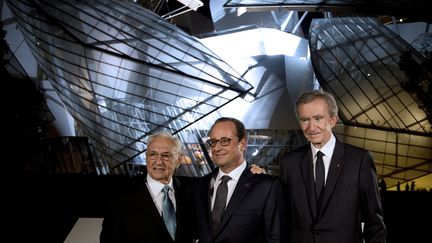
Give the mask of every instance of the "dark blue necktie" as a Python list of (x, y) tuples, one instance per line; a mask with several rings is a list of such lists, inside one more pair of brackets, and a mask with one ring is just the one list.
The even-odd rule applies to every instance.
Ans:
[(163, 209), (162, 213), (163, 219), (168, 230), (173, 240), (175, 239), (176, 225), (176, 215), (175, 211), (174, 206), (169, 196), (169, 191), (172, 189), (167, 185), (163, 187), (162, 192), (164, 193), (163, 204)]
[(325, 175), (323, 159), (322, 158), (324, 154), (320, 151), (319, 150), (316, 154), (317, 160), (316, 158), (315, 173), (315, 183), (316, 197), (318, 202), (320, 202), (320, 196), (324, 188), (324, 181)]
[(215, 235), (218, 231), (219, 225), (223, 216), (225, 209), (227, 199), (228, 189), (227, 182), (231, 179), (229, 176), (225, 175), (220, 178), (221, 182), (218, 187), (217, 190), (216, 194), (212, 213), (212, 218), (213, 228)]

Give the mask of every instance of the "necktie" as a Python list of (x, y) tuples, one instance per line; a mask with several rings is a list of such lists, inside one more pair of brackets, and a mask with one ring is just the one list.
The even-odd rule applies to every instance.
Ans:
[(325, 176), (324, 165), (322, 157), (324, 154), (320, 151), (319, 150), (316, 154), (317, 160), (316, 158), (315, 173), (315, 183), (316, 197), (319, 203), (320, 199), (320, 196), (323, 190), (324, 186), (324, 178)]
[(221, 177), (221, 182), (219, 185), (217, 190), (213, 208), (212, 215), (212, 220), (214, 233), (216, 234), (223, 215), (224, 214), (227, 198), (228, 188), (227, 183), (231, 178), (226, 175)]
[(162, 192), (164, 193), (163, 202), (162, 216), (166, 226), (172, 238), (175, 239), (176, 225), (176, 215), (175, 211), (174, 206), (169, 196), (169, 191), (172, 189), (167, 185), (163, 187)]

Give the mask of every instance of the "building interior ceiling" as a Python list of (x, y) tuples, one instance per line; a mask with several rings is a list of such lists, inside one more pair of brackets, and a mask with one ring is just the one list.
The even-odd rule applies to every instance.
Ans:
[(268, 0), (264, 1), (254, 0), (228, 0), (224, 6), (230, 8), (237, 8), (241, 7), (254, 9), (259, 11), (264, 10), (268, 10), (276, 8), (285, 8), (289, 10), (296, 11), (326, 12), (330, 12), (338, 16), (368, 16), (372, 17), (383, 16), (393, 16), (398, 18), (407, 17), (414, 21), (423, 21), (427, 22), (432, 20), (430, 12), (432, 8), (432, 3), (427, 0), (401, 0), (397, 1), (389, 0)]
[[(232, 33), (253, 27), (277, 28), (305, 39), (309, 39), (315, 18), (350, 17), (372, 17), (382, 24), (398, 24), (402, 22), (425, 22), (428, 35), (432, 7), (430, 1), (230, 1), (203, 1), (203, 7), (174, 16), (170, 13), (183, 6), (177, 1), (134, 1), (167, 20), (164, 24), (150, 14), (137, 13), (125, 2), (119, 1), (120, 11), (129, 12), (126, 18), (109, 15), (110, 20), (100, 19), (94, 13), (103, 16), (105, 9), (99, 5), (104, 1), (97, 1), (80, 9), (67, 1), (60, 1), (54, 6), (43, 1), (6, 1), (18, 19), (19, 25), (43, 71), (53, 82), (51, 82), (75, 120), (80, 124), (81, 134), (88, 136), (106, 159), (115, 161), (114, 165), (137, 161), (145, 149), (145, 138), (152, 131), (162, 128), (169, 129), (178, 134), (187, 145), (193, 169), (185, 169), (183, 174), (200, 175), (211, 168), (201, 169), (204, 149), (196, 139), (188, 143), (190, 123), (203, 123), (206, 127), (214, 117), (214, 110), (238, 98), (244, 98), (252, 88), (238, 70), (234, 70), (210, 50), (175, 28), (177, 27), (198, 38)], [(348, 102), (358, 101), (358, 85), (350, 90), (347, 95), (340, 95), (341, 89), (335, 89), (334, 80), (329, 79), (332, 75), (317, 69), (317, 60), (314, 65), (318, 81), (323, 88), (337, 95), (346, 112), (341, 116), (343, 124), (334, 131), (347, 142), (373, 150), (379, 177), (387, 179), (390, 186), (420, 178), (432, 173), (432, 141), (431, 124), (425, 112), (418, 108), (416, 97), (391, 88), (384, 101), (358, 106), (362, 109), (361, 113), (346, 115), (354, 108)], [(273, 162), (294, 146), (306, 142), (297, 131), (286, 131), (274, 129), (249, 130), (250, 140), (247, 154), (251, 160), (271, 170), (275, 168)], [(405, 111), (398, 111), (384, 115), (379, 123), (369, 118), (377, 113), (382, 105), (388, 109), (402, 103)], [(107, 70), (110, 65), (107, 58), (115, 58), (119, 64), (117, 72), (121, 74), (128, 73), (129, 77), (123, 78), (116, 74), (104, 72), (99, 63), (104, 64)], [(325, 61), (338, 61), (329, 47), (310, 54)], [(85, 25), (98, 18), (98, 28), (78, 30), (66, 22), (74, 20), (71, 24)], [(76, 78), (73, 69), (80, 70), (83, 62), (88, 64), (89, 74)], [(39, 19), (26, 14), (26, 6), (36, 4)], [(156, 86), (150, 82), (144, 84), (134, 83), (140, 77), (151, 77), (161, 85)], [(80, 14), (63, 19), (59, 18), (65, 7)], [(335, 47), (345, 51), (344, 45), (356, 43), (352, 38), (344, 44), (334, 40)], [(104, 77), (112, 81), (113, 86), (98, 83), (97, 77)], [(200, 92), (200, 87), (207, 87), (217, 94)], [(62, 45), (56, 46), (45, 41), (53, 38)], [(365, 78), (364, 86), (373, 86), (375, 82)], [(413, 114), (407, 117), (405, 113), (414, 110), (420, 115), (421, 119)], [(389, 63), (378, 58), (382, 68), (387, 68)], [(72, 46), (79, 51), (70, 51), (59, 46)], [(165, 43), (168, 31), (172, 33), (171, 42)], [(428, 56), (416, 55), (417, 61), (425, 60)], [(205, 136), (205, 131), (197, 129), (192, 132)], [(148, 20), (158, 24), (158, 28), (148, 25)], [(136, 26), (123, 19), (132, 19), (137, 22)], [(139, 33), (143, 28), (153, 29), (147, 33)], [(353, 122), (360, 117), (367, 123)], [(107, 23), (112, 23), (115, 29), (106, 28)], [(28, 41), (37, 36), (41, 42)], [(366, 62), (354, 65), (377, 65)], [(152, 36), (151, 43), (146, 40), (145, 36)], [(152, 59), (150, 64), (139, 59)], [(394, 64), (399, 58), (390, 56)], [(131, 63), (135, 66), (134, 71), (128, 68)], [(37, 20), (40, 26), (30, 26)], [(118, 42), (110, 42), (106, 39), (113, 38)], [(258, 82), (258, 88), (267, 85)], [(199, 99), (190, 98), (199, 93)], [(340, 74), (338, 80), (347, 79)], [(69, 55), (71, 62), (64, 62)], [(362, 90), (366, 95), (371, 93), (367, 90)], [(125, 44), (129, 49), (122, 48), (121, 44)], [(365, 95), (365, 101), (372, 101)], [(51, 32), (43, 32), (44, 27)], [(338, 32), (343, 28), (335, 27)], [(46, 47), (39, 43), (46, 42)], [(107, 140), (112, 145), (106, 146)], [(140, 53), (145, 49), (151, 51)], [(179, 80), (173, 83), (170, 79)], [(129, 38), (116, 39), (125, 36)], [(206, 62), (212, 65), (202, 65)]]
[[(335, 38), (329, 38), (334, 47), (326, 49), (329, 57), (325, 57), (325, 50), (321, 50), (319, 54), (323, 65), (341, 63), (337, 60), (356, 60), (357, 64), (344, 64), (351, 67), (349, 74), (345, 77), (341, 74), (333, 73), (327, 75), (329, 67), (318, 70), (319, 65), (313, 65), (321, 85), (324, 89), (330, 91), (337, 97), (342, 110), (342, 121), (347, 129), (336, 129), (344, 136), (346, 141), (372, 150), (376, 159), (377, 168), (379, 176), (387, 181), (390, 186), (394, 186), (399, 182), (417, 179), (431, 173), (432, 165), (431, 116), (430, 107), (432, 94), (430, 90), (421, 95), (415, 96), (410, 95), (402, 89), (398, 91), (403, 85), (403, 75), (397, 64), (397, 59), (379, 58), (375, 61), (367, 61), (360, 65), (362, 57), (367, 59), (365, 52), (374, 53), (372, 49), (377, 47), (369, 46), (369, 51), (356, 49), (354, 57), (347, 53), (345, 46), (356, 46), (361, 42), (366, 43), (364, 37), (350, 37), (348, 42)], [(293, 11), (299, 15), (295, 25), (284, 30), (308, 39), (312, 36), (308, 31), (313, 29), (312, 23), (314, 18), (333, 17), (344, 18), (354, 18), (370, 17), (384, 25), (414, 22), (426, 22), (425, 36), (431, 36), (430, 30), (432, 2), (428, 1), (352, 1), (348, 0), (338, 1), (298, 1), (294, 0), (272, 1), (235, 0), (227, 2), (223, 5), (225, 14), (230, 11), (236, 12), (238, 18), (242, 18), (245, 13), (271, 13), (275, 16), (280, 16), (279, 22), (283, 22), (291, 16), (273, 14), (280, 11)], [(350, 28), (348, 24), (322, 24), (317, 24), (317, 31), (325, 30), (334, 35), (345, 32), (344, 28)], [(432, 41), (420, 36), (422, 49), (426, 47), (426, 51), (417, 50), (423, 54), (415, 58), (430, 58), (432, 49)], [(408, 48), (402, 39), (385, 28), (381, 29), (388, 34), (389, 45), (394, 45), (396, 40), (402, 43), (394, 48), (401, 50)], [(362, 71), (369, 80), (369, 84), (360, 81), (350, 84), (355, 88), (345, 93), (340, 90), (348, 80), (362, 79)], [(212, 23), (217, 32), (223, 33), (228, 28), (235, 32), (238, 26), (229, 24), (225, 26), (214, 21)], [(397, 111), (393, 114), (378, 111), (384, 106), (391, 109), (391, 107), (405, 107), (405, 112)], [(352, 111), (357, 110), (355, 103), (366, 101), (371, 106), (354, 115)], [(370, 87), (374, 87), (382, 93), (383, 100), (374, 102), (372, 97), (367, 97), (376, 92)], [(361, 70), (374, 70), (381, 75), (378, 79), (371, 78)], [(379, 114), (383, 119), (366, 118), (372, 113)], [(265, 22), (251, 21), (250, 25), (266, 26)], [(327, 79), (321, 75), (338, 78), (342, 83)], [(384, 84), (395, 78), (397, 86)], [(405, 150), (405, 146), (418, 147), (410, 152)], [(385, 95), (382, 87), (391, 87)], [(297, 26), (301, 25), (302, 31), (294, 32)], [(419, 96), (427, 97), (424, 101), (419, 100)], [(412, 115), (418, 111), (423, 115), (418, 116)], [(394, 65), (389, 65), (388, 61), (393, 59)], [(419, 107), (429, 107), (420, 112)], [(361, 26), (362, 22), (357, 22), (356, 26)], [(353, 71), (352, 67), (358, 67), (357, 71)], [(365, 123), (356, 119), (365, 119)], [(330, 41), (321, 39), (322, 43)], [(363, 48), (369, 45), (360, 44)], [(405, 139), (399, 139), (405, 136), (410, 137)], [(365, 37), (370, 40), (375, 37)], [(366, 62), (369, 67), (363, 66)], [(418, 139), (423, 142), (414, 142)], [(334, 27), (336, 31), (330, 31)], [(344, 69), (343, 64), (339, 68)], [(383, 85), (379, 84), (384, 81)]]

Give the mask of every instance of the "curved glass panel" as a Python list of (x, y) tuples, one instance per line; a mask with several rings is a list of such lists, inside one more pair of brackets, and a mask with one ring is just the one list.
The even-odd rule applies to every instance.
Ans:
[(430, 12), (431, 2), (424, 0), (400, 0), (396, 1), (390, 0), (321, 0), (227, 0), (223, 7), (230, 8), (235, 8), (246, 7), (258, 9), (278, 8), (285, 8), (290, 10), (318, 12), (332, 12), (345, 15), (355, 13), (365, 16), (387, 15), (394, 16), (407, 16), (419, 19), (420, 18), (427, 20), (431, 20)]
[(404, 72), (400, 67), (401, 59), (404, 53), (409, 53), (415, 62), (422, 63), (423, 57), (408, 44), (389, 29), (371, 18), (335, 18), (331, 19), (321, 19), (313, 21), (310, 33), (311, 58), (314, 69), (321, 86), (326, 90), (333, 93), (338, 102), (340, 110), (339, 114), (344, 125), (334, 128), (339, 138), (348, 143), (368, 149), (373, 153), (378, 176), (386, 179), (389, 186), (394, 186), (399, 182), (404, 182), (418, 178), (430, 173), (432, 148), (431, 137), (431, 124), (425, 112), (421, 107), (416, 93), (409, 92), (403, 87), (409, 81)]
[(149, 134), (162, 129), (177, 133), (208, 114), (253, 88), (228, 65), (196, 39), (153, 13), (135, 4), (123, 1), (30, 1), (6, 1), (17, 19), (18, 24), (40, 67), (50, 80), (69, 111), (75, 119), (77, 128), (81, 135), (89, 137), (101, 159), (115, 165), (128, 161), (140, 164), (144, 163), (145, 156), (142, 152), (146, 150), (146, 139)]
[(424, 58), (407, 43), (389, 29), (372, 18), (329, 18), (325, 19), (315, 19), (311, 26), (310, 37), (311, 57), (313, 66), (322, 87), (335, 95), (340, 106), (340, 116), (345, 124), (418, 134), (430, 134), (432, 127), (425, 112), (421, 107), (419, 101), (412, 92), (407, 92), (402, 86), (410, 81), (400, 67), (401, 56), (408, 52), (415, 61), (421, 63)]

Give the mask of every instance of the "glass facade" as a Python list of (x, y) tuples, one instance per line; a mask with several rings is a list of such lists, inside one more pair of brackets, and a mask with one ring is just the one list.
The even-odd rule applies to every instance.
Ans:
[[(254, 89), (250, 84), (212, 51), (195, 38), (153, 13), (131, 2), (117, 1), (23, 1), (6, 1), (42, 71), (50, 82), (75, 120), (77, 136), (88, 137), (97, 154), (98, 163), (111, 165), (109, 173), (123, 172), (132, 173), (140, 171), (145, 162), (146, 140), (149, 134), (159, 130), (168, 130), (180, 137), (186, 147), (183, 165), (178, 169), (179, 174), (197, 176), (207, 174), (212, 168), (205, 139), (207, 130), (218, 115), (219, 108), (240, 97), (244, 97)], [(422, 94), (407, 90), (410, 79), (400, 67), (407, 52), (414, 63), (422, 63), (426, 58), (393, 32), (374, 18), (345, 18), (322, 18), (313, 20), (309, 33), (311, 59), (320, 87), (334, 94), (339, 102), (341, 122), (335, 130), (338, 137), (349, 143), (371, 150), (375, 158), (378, 176), (385, 178), (390, 186), (426, 175), (432, 171), (432, 127)], [(277, 175), (279, 162), (284, 153), (306, 142), (299, 131), (269, 128), (257, 128), (248, 131), (249, 138), (246, 160), (264, 167), (272, 174)], [(229, 1), (226, 5), (235, 4), (277, 5), (283, 1)], [(250, 75), (247, 70), (242, 74), (260, 89), (262, 79)], [(272, 110), (265, 111), (259, 102), (252, 100), (249, 104), (271, 115)], [(295, 83), (286, 86), (296, 96)], [(274, 80), (266, 80), (268, 87), (275, 86)], [(254, 115), (244, 119), (256, 119)], [(295, 80), (291, 72), (289, 77)]]
[(428, 1), (420, 0), (400, 0), (396, 1), (390, 0), (376, 0), (372, 1), (368, 0), (264, 0), (227, 0), (224, 6), (234, 8), (244, 7), (255, 8), (286, 8), (291, 10), (316, 12), (327, 11), (339, 14), (352, 15), (356, 13), (361, 13), (369, 15), (367, 16), (378, 15), (403, 16), (410, 16), (416, 18), (421, 18), (430, 19), (430, 4)]
[(374, 18), (327, 18), (325, 19), (316, 19), (312, 22), (310, 36), (311, 60), (320, 85), (335, 96), (340, 108), (339, 112), (343, 125), (336, 128), (339, 137), (348, 143), (369, 149), (374, 155), (378, 175), (385, 177), (389, 186), (395, 186), (398, 181), (403, 182), (429, 174), (432, 169), (431, 161), (432, 155), (432, 125), (425, 110), (421, 106), (422, 101), (417, 93), (407, 91), (403, 86), (411, 82), (400, 66), (402, 56), (408, 52), (417, 63), (424, 61), (424, 57), (387, 27), (379, 23)]
[(126, 163), (145, 164), (146, 137), (159, 130), (168, 130), (175, 134), (183, 131), (194, 123), (236, 98), (247, 93), (252, 87), (226, 63), (196, 39), (157, 15), (133, 3), (122, 1), (7, 1), (29, 46), (43, 71), (75, 120), (78, 135), (88, 137), (95, 148), (100, 159), (114, 166)]

